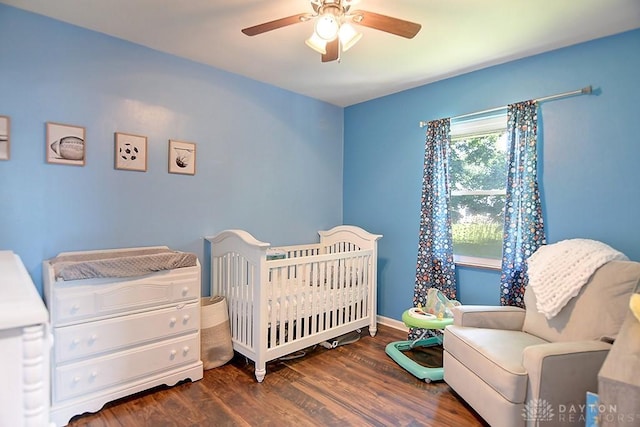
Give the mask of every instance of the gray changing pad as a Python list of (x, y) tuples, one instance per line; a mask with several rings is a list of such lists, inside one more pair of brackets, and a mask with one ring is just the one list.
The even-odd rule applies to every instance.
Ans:
[(142, 248), (134, 250), (111, 251), (69, 254), (57, 256), (49, 261), (53, 268), (56, 280), (77, 280), (95, 278), (118, 277), (131, 277), (140, 276), (159, 271), (193, 266), (197, 265), (197, 256), (193, 253), (174, 251), (167, 248)]

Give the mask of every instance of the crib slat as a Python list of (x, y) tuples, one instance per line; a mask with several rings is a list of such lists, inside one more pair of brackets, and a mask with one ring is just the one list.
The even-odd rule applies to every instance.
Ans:
[(355, 298), (354, 292), (357, 288), (357, 281), (353, 279), (359, 272), (357, 264), (360, 257), (356, 258), (351, 258), (347, 260), (345, 274), (345, 278), (344, 295), (345, 301), (343, 313), (343, 318), (345, 323), (352, 321), (352, 313), (353, 309), (352, 305), (354, 304)]
[(328, 277), (329, 275), (330, 287), (326, 288), (327, 290), (334, 289), (333, 294), (329, 300), (329, 307), (330, 313), (329, 326), (325, 326), (325, 329), (332, 326), (337, 324), (337, 300), (339, 297), (339, 287), (337, 287), (337, 283), (334, 283), (335, 279), (339, 273), (339, 260), (335, 260), (330, 263), (331, 271), (327, 271)]
[(245, 290), (245, 308), (247, 315), (245, 316), (247, 320), (244, 326), (244, 332), (248, 346), (251, 348), (255, 348), (253, 329), (253, 325), (255, 324), (254, 309), (256, 302), (253, 283), (255, 283), (255, 267), (252, 263), (251, 265), (243, 256), (241, 260), (242, 264), (242, 286)]
[(311, 287), (313, 264), (309, 262), (304, 270), (301, 283), (299, 283), (296, 319), (296, 337), (301, 338), (305, 336), (306, 332), (305, 328), (308, 328), (308, 322), (305, 318), (305, 314), (309, 316), (310, 310)]
[(267, 324), (271, 326), (268, 329), (269, 339), (268, 337), (267, 348), (271, 348), (275, 346), (276, 338), (276, 320), (278, 304), (277, 295), (275, 294), (276, 290), (280, 285), (282, 271), (279, 269), (271, 271), (271, 280), (267, 282), (267, 295), (269, 307), (268, 312), (268, 319)]
[(340, 260), (335, 262), (336, 270), (333, 279), (332, 277), (333, 283), (332, 284), (334, 291), (335, 296), (334, 307), (333, 311), (335, 312), (335, 323), (332, 323), (331, 326), (339, 326), (343, 323), (342, 314), (344, 286), (343, 282), (344, 276), (344, 272), (345, 264), (346, 260)]
[(319, 312), (317, 297), (318, 299), (318, 293), (316, 292), (315, 285), (320, 279), (320, 264), (321, 263), (317, 262), (312, 263), (313, 269), (312, 280), (310, 283), (311, 288), (309, 302), (309, 312), (311, 315), (311, 325), (310, 334), (317, 332), (318, 328), (318, 320), (317, 315)]
[(280, 303), (279, 316), (278, 320), (279, 338), (279, 342), (276, 342), (275, 345), (276, 346), (282, 343), (283, 345), (286, 341), (286, 332), (287, 321), (286, 317), (288, 306), (289, 284), (290, 282), (291, 272), (287, 270), (287, 274), (283, 278), (281, 285), (278, 288), (278, 294), (277, 298)]

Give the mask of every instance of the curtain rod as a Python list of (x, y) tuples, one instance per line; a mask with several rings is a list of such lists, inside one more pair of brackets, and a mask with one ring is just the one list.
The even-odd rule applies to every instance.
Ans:
[[(593, 90), (591, 84), (581, 89), (547, 96), (535, 99), (536, 102), (541, 102), (554, 100), (568, 97), (573, 96), (587, 94), (592, 94)], [(453, 117), (452, 116), (452, 120), (455, 120), (478, 115), (485, 114), (498, 111), (507, 108), (506, 106), (501, 106), (503, 107), (498, 107), (461, 115)], [(420, 128), (427, 126), (428, 122), (426, 121), (420, 121), (419, 124)]]

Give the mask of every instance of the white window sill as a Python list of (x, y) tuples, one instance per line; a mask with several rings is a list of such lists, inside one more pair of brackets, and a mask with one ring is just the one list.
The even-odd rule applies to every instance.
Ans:
[(487, 269), (501, 271), (501, 259), (495, 259), (474, 257), (458, 255), (454, 255), (454, 263), (457, 265), (467, 267), (473, 267)]

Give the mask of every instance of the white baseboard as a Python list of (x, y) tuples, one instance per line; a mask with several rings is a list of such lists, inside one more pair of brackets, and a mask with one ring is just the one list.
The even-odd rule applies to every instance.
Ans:
[(397, 329), (406, 332), (410, 331), (409, 330), (409, 328), (401, 321), (382, 316), (377, 316), (377, 322), (380, 324)]

